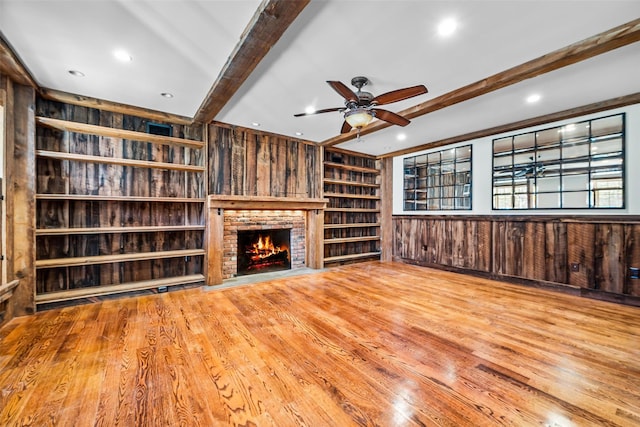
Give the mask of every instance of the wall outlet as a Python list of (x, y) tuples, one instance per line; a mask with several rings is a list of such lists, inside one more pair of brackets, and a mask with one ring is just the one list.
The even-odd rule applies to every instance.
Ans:
[(580, 268), (580, 264), (578, 263), (571, 263), (570, 268), (572, 273), (573, 272), (579, 272)]
[(158, 293), (163, 293), (168, 291), (168, 288), (165, 286), (161, 286), (157, 288)]
[(630, 270), (630, 278), (633, 279), (640, 279), (640, 268), (635, 267), (631, 267)]

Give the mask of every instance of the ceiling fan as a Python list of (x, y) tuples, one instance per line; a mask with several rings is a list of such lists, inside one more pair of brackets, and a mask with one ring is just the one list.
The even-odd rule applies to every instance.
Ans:
[(356, 128), (358, 132), (372, 121), (374, 117), (392, 124), (401, 126), (405, 126), (411, 122), (400, 115), (384, 109), (376, 108), (379, 105), (384, 105), (414, 97), (428, 92), (427, 88), (423, 85), (419, 85), (391, 91), (375, 97), (370, 92), (362, 91), (362, 88), (369, 83), (368, 77), (358, 76), (351, 79), (351, 84), (358, 89), (355, 93), (340, 81), (326, 81), (330, 86), (344, 98), (345, 102), (345, 106), (318, 110), (311, 112), (300, 113), (293, 116), (297, 117), (337, 111), (344, 112), (344, 116), (345, 120), (341, 129), (342, 134), (349, 132), (352, 128)]

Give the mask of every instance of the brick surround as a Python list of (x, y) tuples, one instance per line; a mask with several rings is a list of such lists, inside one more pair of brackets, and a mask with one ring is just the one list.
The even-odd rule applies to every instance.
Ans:
[(290, 245), (291, 269), (305, 267), (305, 243), (306, 215), (304, 211), (296, 210), (233, 210), (225, 209), (224, 214), (224, 229), (222, 263), (222, 276), (224, 280), (237, 275), (237, 249), (238, 230), (261, 230), (287, 228), (291, 228)]

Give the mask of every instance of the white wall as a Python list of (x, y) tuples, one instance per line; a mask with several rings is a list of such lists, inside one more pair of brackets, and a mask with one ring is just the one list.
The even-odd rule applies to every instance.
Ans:
[[(458, 143), (447, 147), (451, 148), (464, 145), (472, 144), (472, 210), (418, 211), (403, 211), (403, 162), (404, 158), (435, 151), (441, 151), (442, 147), (413, 153), (393, 158), (393, 215), (423, 215), (427, 214), (468, 215), (555, 215), (563, 216), (570, 215), (640, 215), (640, 104), (634, 105), (532, 127)], [(610, 209), (516, 210), (492, 210), (492, 140), (500, 137), (513, 135), (610, 115), (626, 112), (625, 178), (625, 209)]]

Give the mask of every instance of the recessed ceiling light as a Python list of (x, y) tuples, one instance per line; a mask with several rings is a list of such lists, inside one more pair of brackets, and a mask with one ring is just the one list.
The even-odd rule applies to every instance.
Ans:
[(437, 29), (440, 36), (445, 37), (449, 36), (453, 34), (457, 28), (457, 22), (452, 18), (446, 18), (441, 21), (438, 25)]
[(405, 133), (401, 133), (397, 134), (397, 137), (396, 137), (398, 141), (402, 141), (406, 140), (407, 136)]
[(69, 70), (68, 73), (76, 77), (83, 77), (86, 75), (80, 71), (76, 70)]
[(526, 102), (529, 103), (535, 103), (537, 102), (541, 99), (541, 95), (537, 94), (532, 94), (526, 98)]
[(304, 135), (303, 134), (303, 132), (295, 132), (295, 135), (300, 136)]
[(133, 59), (131, 55), (127, 52), (123, 50), (120, 49), (113, 52), (114, 57), (120, 61), (125, 62), (129, 62)]
[(310, 105), (305, 108), (305, 113), (307, 114), (311, 114), (315, 113), (316, 110), (315, 107)]
[(161, 92), (161, 96), (167, 98), (172, 98), (175, 96), (171, 93), (167, 92), (163, 92), (162, 94)]
[(259, 127), (260, 125), (260, 123), (256, 122), (252, 122), (252, 125), (256, 127)]

